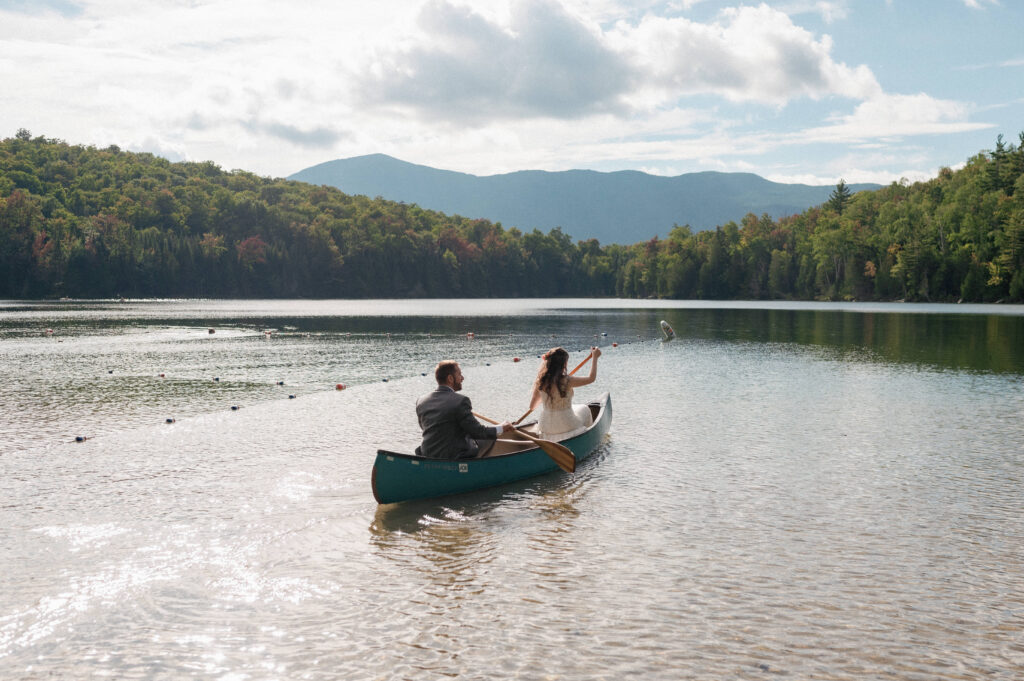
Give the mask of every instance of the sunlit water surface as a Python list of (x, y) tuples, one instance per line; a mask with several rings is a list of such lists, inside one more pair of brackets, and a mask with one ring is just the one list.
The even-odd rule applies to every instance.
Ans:
[[(0, 679), (113, 677), (127, 679), (494, 679), (1016, 679), (1024, 676), (1024, 314), (1020, 307), (783, 305), (592, 301), (194, 301), (4, 303), (0, 312)], [(577, 362), (592, 343), (603, 347), (598, 383), (577, 391), (579, 400), (611, 391), (616, 413), (607, 442), (574, 475), (556, 474), (470, 495), (378, 508), (369, 489), (370, 468), (378, 446), (410, 451), (419, 438), (412, 403), (433, 385), (429, 373), (440, 358), (459, 358), (476, 411), (501, 419), (523, 413), (539, 352), (563, 344)], [(679, 337), (662, 343), (659, 320), (672, 323)]]

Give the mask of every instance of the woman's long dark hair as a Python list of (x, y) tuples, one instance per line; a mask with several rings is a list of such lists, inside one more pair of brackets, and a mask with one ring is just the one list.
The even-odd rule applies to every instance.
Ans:
[(560, 347), (556, 347), (544, 354), (542, 358), (544, 362), (538, 372), (536, 384), (539, 390), (548, 394), (552, 395), (552, 388), (557, 388), (561, 397), (565, 397), (567, 392), (568, 380), (565, 375), (568, 358), (568, 352)]

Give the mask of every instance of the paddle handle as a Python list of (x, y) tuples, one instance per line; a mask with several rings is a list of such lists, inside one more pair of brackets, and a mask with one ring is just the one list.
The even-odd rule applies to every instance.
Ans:
[(482, 420), (495, 425), (498, 425), (500, 422), (485, 416), (476, 412), (472, 412), (474, 416)]
[(589, 361), (593, 356), (593, 349), (569, 374), (570, 376), (573, 375)]

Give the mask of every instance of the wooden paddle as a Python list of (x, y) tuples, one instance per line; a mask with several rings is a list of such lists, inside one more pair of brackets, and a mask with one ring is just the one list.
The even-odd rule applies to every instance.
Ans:
[[(535, 443), (563, 470), (570, 473), (575, 471), (576, 459), (572, 451), (567, 447), (558, 443), (536, 438), (520, 429), (513, 426), (515, 432)], [(476, 417), (495, 425), (501, 423), (494, 420), (473, 411), (473, 413)]]
[(593, 349), (569, 374), (570, 376), (573, 375), (581, 368), (592, 358), (593, 354)]
[[(581, 368), (591, 359), (593, 355), (593, 350), (569, 373), (570, 376), (573, 375)], [(513, 422), (512, 421), (513, 425), (517, 425), (523, 421), (533, 410), (533, 408), (531, 408), (520, 417), (520, 418)]]

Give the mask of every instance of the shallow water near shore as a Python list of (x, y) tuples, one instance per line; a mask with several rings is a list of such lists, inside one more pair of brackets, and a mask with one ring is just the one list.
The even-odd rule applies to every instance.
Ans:
[[(961, 679), (1020, 678), (1024, 668), (1024, 307), (694, 303), (541, 300), (537, 301), (0, 301), (0, 437), (0, 678), (429, 679), (433, 678), (668, 679)], [(593, 344), (602, 346), (598, 382), (577, 392), (578, 401), (611, 391), (616, 411), (608, 440), (579, 469), (456, 497), (378, 507), (368, 480), (376, 448), (411, 450), (419, 440), (412, 403), (434, 384), (429, 372), (442, 357), (460, 359), (476, 412), (511, 419), (525, 411), (538, 353), (562, 344), (576, 363)], [(678, 338), (663, 342), (659, 320), (669, 320)]]

